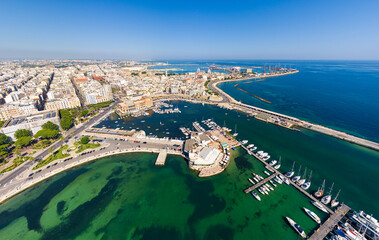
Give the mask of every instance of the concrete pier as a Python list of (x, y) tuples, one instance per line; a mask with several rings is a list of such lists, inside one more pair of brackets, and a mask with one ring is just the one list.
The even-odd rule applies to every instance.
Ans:
[(334, 226), (345, 216), (348, 211), (350, 211), (350, 207), (344, 204), (341, 204), (336, 210), (314, 233), (308, 238), (311, 240), (316, 240), (323, 239), (327, 236), (329, 232), (333, 230)]
[(251, 186), (244, 190), (245, 193), (250, 193), (250, 192), (264, 184), (275, 177), (275, 176), (279, 175), (278, 173), (274, 173), (272, 174), (263, 180), (257, 183), (252, 186)]
[(155, 163), (155, 165), (162, 166), (166, 165), (165, 164), (165, 163), (167, 156), (167, 150), (165, 149), (161, 149), (163, 150), (160, 150), (159, 154)]

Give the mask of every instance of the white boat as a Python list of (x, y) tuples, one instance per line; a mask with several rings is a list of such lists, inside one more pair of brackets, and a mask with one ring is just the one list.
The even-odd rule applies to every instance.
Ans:
[(301, 179), (297, 181), (297, 185), (301, 186), (301, 185), (305, 183), (306, 179), (306, 174), (307, 168), (306, 168), (303, 175)]
[(283, 182), (281, 179), (276, 176), (276, 177), (273, 178), (277, 183), (282, 184)]
[(253, 177), (254, 180), (258, 183), (260, 181), (257, 177)]
[(255, 182), (250, 178), (248, 179), (250, 183), (255, 184)]
[(246, 147), (249, 148), (255, 147), (254, 146), (254, 144), (250, 144)]
[(324, 196), (321, 200), (322, 203), (326, 205), (330, 203), (331, 199), (331, 194), (334, 184), (335, 183), (333, 183), (329, 191), (328, 195)]
[(251, 148), (250, 147), (250, 151), (254, 151), (258, 149), (257, 148), (256, 146)]
[(301, 175), (300, 177), (301, 166), (302, 168), (301, 164), (299, 167), (298, 174), (292, 178), (292, 181), (296, 183), (299, 179), (300, 181)]
[(344, 230), (348, 238), (348, 239), (353, 240), (368, 240), (363, 235), (353, 228), (350, 224), (346, 222), (346, 223), (343, 224)]
[(307, 214), (309, 216), (316, 222), (319, 224), (321, 224), (321, 220), (320, 219), (315, 213), (304, 207), (303, 210), (304, 208), (304, 210)]
[(286, 218), (288, 222), (291, 226), (302, 238), (306, 238), (307, 236), (302, 228), (294, 221), (291, 218), (287, 217)]
[(290, 181), (288, 180), (289, 179), (281, 175), (278, 176), (282, 179), (280, 180), (282, 180), (288, 185), (290, 185)]
[(265, 195), (265, 194), (260, 187), (259, 189), (258, 187), (258, 191), (263, 195)]
[(311, 170), (310, 176), (308, 182), (305, 183), (301, 185), (301, 189), (302, 188), (305, 190), (309, 189), (309, 188), (311, 184), (311, 180), (312, 172)]
[(322, 211), (326, 213), (328, 213), (328, 212), (323, 206), (323, 205), (318, 202), (314, 201), (311, 203), (316, 207)]
[(269, 176), (272, 175), (267, 171), (265, 169), (264, 173)]
[(259, 201), (261, 201), (261, 199), (258, 194), (254, 191), (252, 191), (251, 194)]
[(269, 155), (262, 157), (263, 160), (266, 161), (270, 159), (270, 155)]
[(272, 160), (269, 164), (272, 166), (276, 164), (278, 162), (276, 160)]
[(325, 184), (325, 180), (324, 178), (322, 186), (318, 188), (318, 190), (314, 193), (315, 197), (322, 197), (324, 192)]
[(281, 164), (278, 164), (274, 166), (274, 169), (279, 169), (281, 166)]
[(243, 140), (242, 139), (241, 144), (243, 144), (243, 145), (248, 143), (248, 140)]
[(339, 190), (336, 196), (331, 202), (331, 206), (334, 207), (335, 207), (339, 205), (339, 201), (337, 199), (339, 195), (340, 191), (341, 190)]
[(288, 172), (284, 175), (288, 178), (290, 178), (294, 175), (294, 171), (295, 161), (294, 161), (290, 172)]
[(265, 185), (272, 191), (275, 189), (272, 187), (271, 188), (271, 184), (270, 186), (267, 182)]
[(270, 178), (269, 182), (275, 187), (277, 187), (277, 186)]
[(236, 137), (238, 136), (238, 133), (235, 133), (231, 136)]

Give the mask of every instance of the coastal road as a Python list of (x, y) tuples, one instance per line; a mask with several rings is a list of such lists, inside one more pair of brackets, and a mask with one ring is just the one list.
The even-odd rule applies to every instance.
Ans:
[(46, 149), (38, 155), (36, 156), (34, 161), (29, 161), (21, 166), (17, 168), (9, 173), (5, 173), (3, 177), (0, 180), (0, 186), (2, 186), (8, 183), (13, 180), (18, 176), (35, 164), (35, 162), (40, 161), (46, 157), (49, 153), (49, 149), (53, 149), (51, 150), (54, 151), (64, 144), (67, 141), (71, 138), (76, 136), (87, 128), (101, 119), (111, 110), (113, 106), (114, 106), (121, 101), (117, 99), (116, 101), (106, 108), (102, 109), (104, 110), (77, 128), (73, 127), (64, 134), (66, 135), (63, 140), (60, 140), (51, 145), (50, 147)]

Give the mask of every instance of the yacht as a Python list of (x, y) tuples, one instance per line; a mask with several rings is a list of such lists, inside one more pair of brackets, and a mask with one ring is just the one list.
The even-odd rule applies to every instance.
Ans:
[(254, 146), (254, 144), (250, 144), (246, 147), (249, 148), (255, 147)]
[(284, 175), (288, 178), (290, 178), (294, 175), (294, 171), (295, 161), (294, 161), (290, 172), (288, 172)]
[(276, 164), (278, 162), (276, 160), (272, 160), (269, 164), (272, 166)]
[(270, 156), (271, 155), (265, 155), (267, 156), (263, 156), (262, 159), (265, 161), (269, 160)]
[(257, 150), (257, 147), (255, 146), (251, 148), (250, 147), (250, 151), (254, 151)]
[(306, 179), (306, 174), (307, 168), (306, 168), (303, 175), (301, 179), (297, 181), (297, 185), (301, 186), (301, 185), (305, 183)]
[(333, 183), (329, 191), (328, 195), (324, 196), (321, 200), (322, 203), (326, 205), (330, 203), (331, 199), (331, 194), (334, 184), (335, 183)]
[(358, 212), (354, 212), (354, 213), (351, 218), (352, 222), (357, 229), (361, 229), (364, 230), (366, 236), (372, 239), (378, 238), (379, 234), (379, 221), (376, 219), (371, 215), (371, 216), (367, 214), (362, 211)]
[(309, 189), (310, 185), (311, 185), (311, 181), (312, 171), (311, 171), (308, 182), (305, 183), (301, 185), (301, 189), (302, 188), (305, 190)]
[(242, 139), (241, 144), (245, 145), (244, 144), (248, 143), (248, 140), (243, 140)]
[(302, 238), (306, 238), (307, 237), (303, 229), (294, 221), (291, 218), (287, 217), (286, 218), (288, 222), (291, 226)]
[(325, 180), (324, 178), (322, 186), (318, 188), (318, 190), (314, 193), (315, 197), (322, 197), (324, 192), (325, 184)]
[(336, 196), (331, 202), (331, 206), (334, 207), (335, 207), (339, 205), (339, 201), (337, 199), (339, 195), (340, 191), (341, 190), (339, 190)]
[(279, 169), (281, 166), (281, 158), (280, 156), (278, 164), (274, 166), (275, 169)]
[(301, 166), (300, 164), (299, 168), (298, 173), (294, 178), (293, 176), (292, 181), (296, 183), (299, 179), (300, 181), (301, 175), (300, 177)]
[(253, 196), (259, 201), (261, 201), (261, 199), (258, 194), (254, 191), (251, 192), (252, 196)]
[(312, 204), (316, 207), (322, 211), (326, 213), (328, 213), (328, 212), (323, 206), (323, 205), (316, 201), (313, 201)]
[(319, 224), (321, 224), (321, 220), (320, 219), (315, 213), (304, 207), (303, 210), (304, 208), (304, 210), (307, 214), (308, 215), (316, 222)]
[(288, 180), (289, 179), (281, 175), (279, 175), (282, 180), (288, 185), (290, 185), (290, 181)]

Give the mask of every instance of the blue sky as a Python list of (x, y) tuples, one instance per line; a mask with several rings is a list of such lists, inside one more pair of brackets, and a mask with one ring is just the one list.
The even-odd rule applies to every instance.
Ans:
[(284, 0), (280, 1), (261, 0), (239, 1), (169, 1), (165, 0), (157, 1), (146, 0), (132, 1), (76, 1), (0, 0), (0, 58), (96, 58), (139, 59), (356, 59), (379, 60), (379, 0), (311, 1), (303, 0), (297, 1)]

